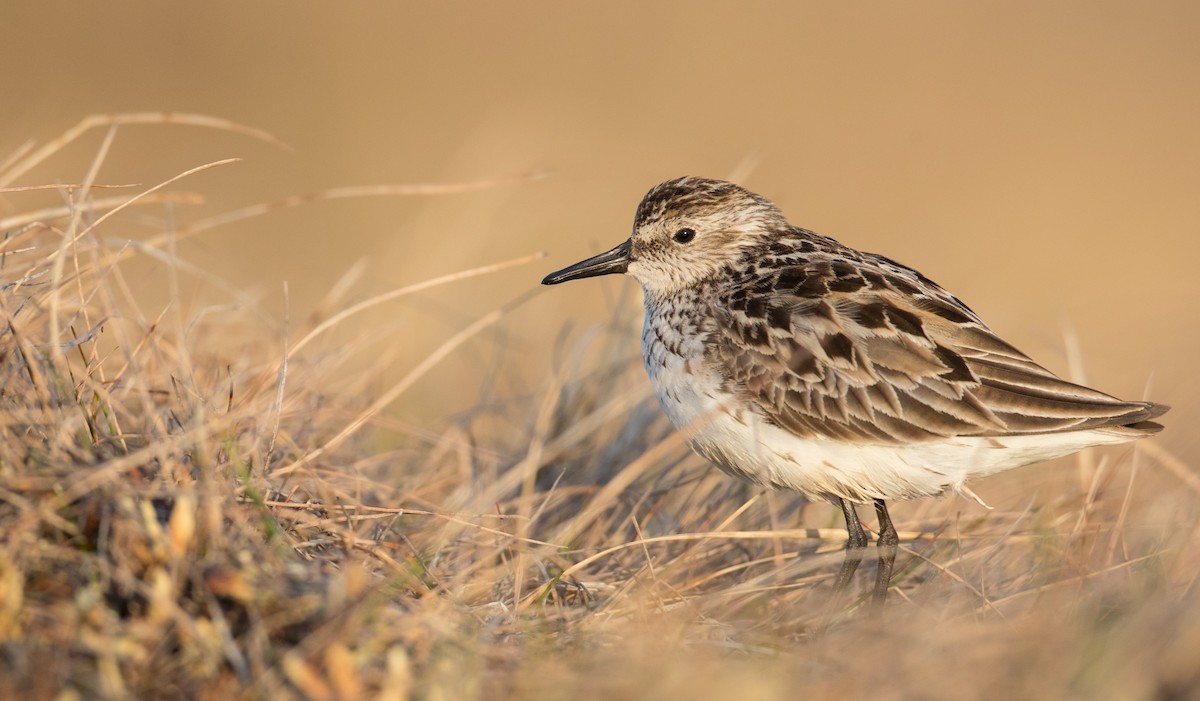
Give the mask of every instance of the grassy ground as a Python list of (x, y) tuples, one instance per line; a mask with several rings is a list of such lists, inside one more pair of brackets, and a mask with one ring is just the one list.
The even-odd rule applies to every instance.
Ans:
[[(282, 331), (262, 322), (242, 291), (228, 290), (230, 306), (199, 307), (187, 291), (193, 279), (213, 280), (174, 255), (174, 244), (204, 228), (167, 228), (132, 245), (111, 227), (135, 210), (190, 197), (165, 187), (106, 190), (89, 177), (58, 187), (67, 203), (59, 209), (5, 215), (0, 276), (0, 698), (540, 699), (709, 698), (1200, 699), (1199, 481), (1186, 463), (1151, 442), (1000, 476), (987, 481), (992, 511), (949, 496), (894, 506), (903, 541), (890, 603), (879, 616), (866, 611), (871, 563), (862, 568), (855, 597), (836, 603), (827, 596), (845, 535), (833, 508), (734, 482), (690, 454), (654, 407), (629, 334), (599, 330), (562, 344), (559, 363), (526, 398), (486, 403), (442, 428), (424, 427), (420, 439), (397, 440), (386, 411), (434, 365), (488, 325), (504, 324), (502, 307), (467, 325), (393, 385), (348, 352), (315, 351), (322, 336), (359, 309), (342, 287), (311, 315)], [(148, 259), (171, 296), (166, 306), (150, 309), (131, 283), (131, 267)], [(30, 149), (0, 163), (0, 187), (18, 181), (33, 159), (50, 160), (71, 134), (42, 151)], [(420, 284), (461, 284), (497, 266)], [(370, 307), (413, 291), (409, 288), (356, 303)], [(110, 127), (112, 120), (95, 119), (82, 128)], [(206, 126), (246, 131), (218, 120)]]

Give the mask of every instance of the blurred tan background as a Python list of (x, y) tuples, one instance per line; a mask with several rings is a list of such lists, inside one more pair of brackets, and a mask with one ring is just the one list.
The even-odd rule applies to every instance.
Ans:
[[(217, 115), (269, 131), (295, 148), (291, 153), (236, 135), (185, 127), (122, 128), (99, 181), (153, 183), (204, 162), (239, 155), (244, 163), (200, 174), (179, 188), (202, 191), (208, 203), (171, 213), (182, 222), (282, 196), (348, 185), (456, 181), (548, 170), (548, 178), (459, 195), (327, 202), (241, 222), (182, 245), (183, 257), (261, 295), (265, 309), (283, 319), (282, 282), (289, 282), (291, 319), (301, 319), (356, 260), (370, 261), (357, 296), (537, 250), (550, 253), (545, 261), (445, 288), (385, 308), (372, 323), (394, 325), (402, 352), (388, 371), (400, 373), (469, 321), (535, 288), (543, 274), (623, 240), (643, 191), (677, 174), (731, 177), (777, 201), (793, 222), (913, 265), (960, 296), (1005, 336), (1053, 369), (1068, 372), (1065, 330), (1077, 333), (1090, 383), (1112, 393), (1173, 403), (1164, 442), (1180, 455), (1197, 448), (1200, 272), (1200, 3), (1118, 2), (738, 3), (605, 3), (600, 7), (548, 2), (475, 4), (238, 2), (6, 3), (2, 12), (0, 158), (30, 138), (45, 142), (90, 113), (168, 109)], [(621, 292), (638, 302), (632, 281), (594, 280), (542, 291), (511, 314), (500, 329), (449, 359), (396, 407), (417, 422), (445, 416), (476, 402), (482, 382), (534, 397), (547, 388), (552, 346), (568, 321), (578, 329), (607, 321)], [(94, 133), (16, 185), (81, 180), (102, 136)], [(0, 197), (0, 213), (28, 210), (56, 194)], [(632, 349), (641, 312), (631, 304), (627, 316)]]

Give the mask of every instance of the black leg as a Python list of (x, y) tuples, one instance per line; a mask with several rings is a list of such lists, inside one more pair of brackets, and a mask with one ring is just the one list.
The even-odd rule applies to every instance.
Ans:
[(849, 537), (847, 543), (843, 563), (834, 583), (835, 595), (841, 593), (848, 585), (860, 563), (868, 542), (868, 538), (859, 520), (853, 503), (846, 499), (838, 499), (833, 502), (842, 509), (844, 516)]
[(877, 607), (882, 606), (886, 599), (891, 578), (898, 544), (898, 536), (886, 507), (885, 502), (881, 499), (876, 499), (874, 503), (879, 525), (879, 538), (877, 544), (879, 552), (879, 564), (873, 598), (873, 605)]

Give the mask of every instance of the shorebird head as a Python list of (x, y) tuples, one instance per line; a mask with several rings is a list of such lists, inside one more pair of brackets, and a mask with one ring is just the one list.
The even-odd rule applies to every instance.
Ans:
[(659, 184), (648, 192), (637, 208), (632, 234), (629, 239), (610, 250), (548, 275), (542, 282), (546, 285), (605, 274), (627, 273), (638, 279), (647, 295), (664, 296), (694, 285), (717, 274), (745, 250), (772, 239), (788, 226), (783, 216), (770, 201), (733, 183), (712, 179), (682, 177)]

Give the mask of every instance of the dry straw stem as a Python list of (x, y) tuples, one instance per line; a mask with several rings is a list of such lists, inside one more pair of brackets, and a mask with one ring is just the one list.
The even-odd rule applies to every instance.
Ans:
[[(129, 202), (129, 197), (119, 196), (92, 199), (88, 203), (88, 207), (91, 211), (100, 212), (108, 211), (117, 206), (130, 206), (134, 204), (141, 206), (170, 204), (189, 205), (204, 204), (204, 197), (196, 192), (154, 192), (144, 196), (135, 203)], [(38, 223), (70, 216), (76, 211), (77, 207), (73, 205), (62, 205), (27, 211), (0, 219), (0, 229), (7, 231), (28, 227)], [(4, 241), (5, 250), (11, 250), (9, 241)]]
[(136, 187), (136, 184), (131, 184), (63, 183), (61, 184), (51, 184), (31, 186), (9, 187), (0, 188), (0, 194), (35, 191), (50, 190), (71, 192), (85, 188), (90, 189), (125, 189)]
[(513, 259), (440, 276), (414, 284), (401, 287), (386, 293), (370, 298), (345, 309), (330, 317), (311, 330), (290, 348), (289, 355), (295, 354), (317, 337), (349, 318), (368, 309), (384, 303), (438, 286), (496, 272), (542, 259), (547, 255), (543, 252), (537, 252)]
[(189, 237), (220, 226), (290, 208), (339, 199), (388, 196), (423, 196), (460, 194), (493, 188), (500, 185), (533, 181), (546, 176), (540, 171), (501, 178), (491, 178), (465, 182), (402, 184), (339, 187), (307, 194), (290, 196), (272, 201), (255, 204), (194, 222), (178, 233), (180, 237)]
[(464, 343), (477, 335), (483, 330), (499, 321), (508, 310), (514, 308), (517, 304), (511, 304), (485, 315), (449, 338), (418, 364), (398, 382), (385, 392), (336, 435), (323, 445), (295, 462), (276, 471), (276, 475), (286, 475), (309, 464), (323, 455), (339, 446), (385, 408), (390, 405), (441, 361)]
[(39, 149), (33, 150), (33, 143), (28, 143), (4, 161), (5, 165), (0, 168), (0, 188), (10, 185), (26, 173), (49, 159), (90, 130), (106, 127), (113, 128), (124, 125), (185, 125), (209, 128), (250, 136), (284, 149), (290, 150), (289, 146), (269, 133), (225, 119), (201, 114), (170, 112), (137, 112), (133, 113), (102, 114), (90, 115), (54, 139), (50, 140)]

